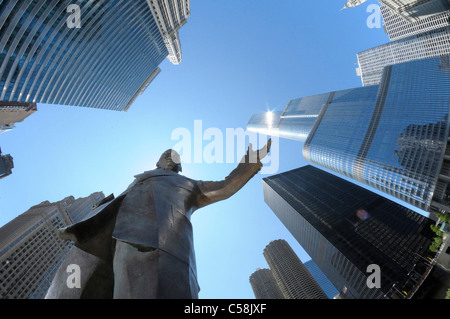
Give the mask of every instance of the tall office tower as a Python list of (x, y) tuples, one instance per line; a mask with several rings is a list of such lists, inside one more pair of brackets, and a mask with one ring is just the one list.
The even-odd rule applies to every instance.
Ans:
[(32, 207), (27, 211), (0, 228), (0, 299), (39, 299), (44, 298), (56, 272), (68, 253), (73, 244), (69, 241), (62, 241), (57, 235), (57, 230), (72, 223), (70, 217), (67, 212), (71, 205), (76, 202), (73, 196), (69, 196), (61, 201), (53, 203), (47, 201)]
[[(432, 240), (433, 234), (430, 228), (432, 220), (359, 186), (312, 166), (306, 166), (263, 179), (264, 200), (327, 277), (339, 291), (344, 290), (346, 298), (365, 299), (394, 298), (398, 289), (405, 292), (411, 298), (420, 286), (420, 281), (427, 276), (426, 265), (422, 261), (431, 252), (427, 249)], [(372, 269), (374, 265), (379, 267), (380, 271), (377, 276)]]
[(379, 0), (379, 2), (397, 14), (405, 20), (409, 22), (413, 22), (421, 20), (450, 9), (450, 0)]
[(13, 157), (12, 156), (8, 154), (6, 155), (2, 155), (0, 151), (0, 179), (2, 179), (12, 174), (12, 170), (14, 167)]
[(415, 22), (409, 22), (405, 20), (400, 16), (385, 6), (381, 6), (380, 10), (382, 14), (384, 22), (384, 27), (391, 41), (395, 41), (404, 38), (416, 35), (425, 32), (432, 31), (432, 30), (450, 26), (450, 10), (444, 11), (435, 15), (430, 16)]
[[(173, 54), (179, 59), (180, 52), (173, 53), (172, 41), (165, 43), (166, 36), (160, 32), (161, 18), (151, 14), (160, 7), (143, 0), (113, 0), (79, 1), (75, 4), (72, 0), (6, 0), (0, 3), (0, 101), (45, 103), (89, 107), (120, 111), (126, 111), (137, 97), (144, 91), (160, 71), (159, 65), (167, 56), (173, 61)], [(178, 10), (181, 2), (177, 1), (178, 7), (168, 6), (160, 14), (167, 15), (172, 22), (173, 10)], [(189, 5), (189, 1), (183, 1), (184, 6)]]
[(71, 205), (66, 208), (66, 211), (72, 223), (76, 223), (82, 220), (92, 211), (96, 204), (100, 202), (105, 197), (103, 192), (96, 192), (84, 198), (79, 198), (74, 201)]
[(323, 105), (330, 102), (328, 101), (333, 97), (328, 93), (290, 100), (288, 104), (283, 112), (268, 112), (266, 113), (253, 115), (247, 125), (247, 129), (250, 131), (257, 132), (267, 135), (272, 135), (304, 142), (318, 117)]
[(181, 47), (178, 30), (187, 23), (187, 19), (190, 15), (190, 0), (176, 0), (172, 1), (156, 0), (147, 0), (152, 13), (157, 23), (159, 29), (164, 39), (165, 44), (169, 53), (168, 59), (174, 64), (180, 64), (182, 57)]
[(339, 292), (320, 269), (314, 262), (313, 260), (310, 260), (306, 262), (305, 261), (304, 265), (325, 293), (329, 299), (332, 299), (339, 294)]
[(15, 123), (21, 122), (25, 119), (32, 114), (37, 111), (37, 107), (35, 103), (29, 103), (7, 102), (0, 102), (0, 133), (13, 129)]
[(265, 247), (263, 254), (272, 272), (274, 277), (286, 299), (327, 299), (326, 295), (321, 288), (289, 245), (285, 240), (274, 240)]
[(354, 7), (358, 6), (367, 1), (368, 0), (348, 0), (346, 4), (344, 5), (343, 9), (350, 8), (350, 7)]
[(360, 52), (357, 55), (361, 79), (363, 86), (375, 85), (380, 83), (384, 67), (395, 64), (433, 57), (442, 57), (450, 54), (450, 26), (447, 26), (404, 38)]
[(263, 269), (259, 268), (250, 276), (249, 280), (256, 299), (285, 299), (285, 298), (278, 285), (270, 269)]
[(329, 93), (330, 99), (323, 107), (303, 146), (303, 156), (308, 161), (360, 182), (428, 212), (433, 213), (440, 210), (450, 211), (449, 195), (450, 171), (450, 150), (447, 146), (449, 133), (449, 113), (450, 97), (448, 93), (450, 83), (449, 60), (447, 56), (420, 60), (386, 67), (380, 85), (368, 86)]

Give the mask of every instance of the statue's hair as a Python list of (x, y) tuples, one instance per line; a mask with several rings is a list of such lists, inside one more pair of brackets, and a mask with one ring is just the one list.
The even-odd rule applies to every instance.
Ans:
[(181, 159), (180, 156), (175, 150), (169, 149), (164, 152), (161, 156), (156, 165), (157, 168), (173, 171), (177, 173), (182, 171), (181, 163)]

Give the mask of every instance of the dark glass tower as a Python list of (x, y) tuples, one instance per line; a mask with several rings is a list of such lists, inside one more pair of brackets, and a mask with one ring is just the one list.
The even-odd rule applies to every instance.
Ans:
[[(304, 167), (263, 179), (263, 188), (265, 201), (337, 289), (346, 291), (346, 298), (375, 299), (393, 297), (393, 286), (406, 290), (406, 296), (411, 297), (419, 285), (414, 283), (419, 282), (421, 276), (426, 277), (426, 266), (422, 262), (429, 252), (428, 248), (434, 235), (429, 226), (434, 223), (429, 219), (396, 203), (345, 180), (311, 166)], [(374, 264), (381, 268), (381, 288), (370, 288), (367, 283), (370, 273), (367, 267)], [(412, 273), (419, 277), (411, 278)]]

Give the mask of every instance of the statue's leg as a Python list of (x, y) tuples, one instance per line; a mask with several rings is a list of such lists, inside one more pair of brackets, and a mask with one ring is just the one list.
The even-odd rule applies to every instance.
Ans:
[[(169, 299), (173, 298), (182, 299), (186, 299), (197, 298), (198, 288), (195, 278), (190, 270), (189, 265), (177, 258), (158, 249), (140, 249), (137, 247), (117, 240), (113, 263), (114, 279), (114, 298), (119, 299)], [(195, 285), (191, 284), (194, 279)]]
[[(63, 299), (102, 298), (112, 298), (112, 274), (110, 268), (106, 262), (73, 246), (68, 255), (56, 273), (54, 278), (45, 298), (48, 299)], [(96, 289), (91, 289), (94, 285)]]

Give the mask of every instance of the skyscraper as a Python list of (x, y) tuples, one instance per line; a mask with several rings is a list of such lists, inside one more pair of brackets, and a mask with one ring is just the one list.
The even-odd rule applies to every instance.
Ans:
[(324, 104), (329, 103), (333, 97), (332, 93), (327, 93), (290, 100), (288, 104), (283, 112), (268, 112), (266, 113), (253, 115), (247, 125), (248, 130), (268, 135), (272, 135), (304, 142), (309, 134)]
[[(159, 65), (167, 56), (174, 63), (180, 63), (181, 53), (177, 31), (185, 22), (189, 13), (189, 0), (166, 1), (120, 0), (80, 1), (76, 4), (71, 0), (39, 0), (35, 1), (21, 0), (6, 0), (0, 3), (0, 101), (43, 103), (89, 107), (120, 111), (127, 110), (138, 95), (142, 93), (160, 71)], [(168, 21), (174, 24), (168, 27)]]
[(37, 111), (37, 107), (35, 103), (29, 103), (7, 102), (0, 102), (0, 133), (13, 129), (15, 123), (21, 122), (25, 119), (32, 114)]
[(405, 20), (409, 22), (413, 22), (421, 20), (450, 9), (450, 0), (379, 0), (379, 2), (401, 17)]
[(101, 200), (105, 198), (104, 192), (96, 192), (84, 198), (79, 198), (75, 200), (66, 208), (66, 212), (69, 217), (72, 224), (79, 222), (85, 218), (93, 209)]
[(450, 55), (450, 26), (434, 29), (381, 45), (361, 52), (357, 54), (358, 62), (362, 84), (366, 86), (379, 84), (382, 77), (384, 67), (405, 62), (435, 57), (442, 57)]
[[(433, 236), (430, 226), (432, 221), (419, 214), (352, 183), (312, 166), (307, 166), (269, 177), (263, 179), (264, 200), (337, 289), (346, 291), (346, 298), (368, 299), (389, 298), (396, 296), (393, 286), (403, 289), (409, 298), (416, 290), (420, 279), (414, 276), (426, 276), (426, 265), (421, 262), (429, 252), (428, 248)], [(374, 265), (380, 268), (379, 285), (373, 287), (369, 271)]]
[(348, 0), (346, 4), (344, 5), (343, 9), (348, 8), (354, 7), (358, 6), (367, 1), (368, 0)]
[(450, 26), (450, 10), (444, 11), (439, 13), (414, 22), (407, 21), (387, 7), (382, 5), (380, 9), (383, 17), (385, 30), (392, 42), (397, 40), (433, 30)]
[(436, 57), (385, 67), (380, 85), (369, 86), (329, 93), (330, 98), (323, 106), (303, 146), (303, 155), (306, 160), (372, 187), (428, 212), (439, 210), (450, 210), (450, 202), (446, 199), (450, 193), (446, 186), (450, 183), (450, 161), (448, 144), (449, 126), (448, 122), (450, 99), (448, 92), (450, 85), (450, 73), (445, 66), (449, 57)]
[(274, 240), (266, 246), (263, 253), (277, 283), (286, 299), (327, 299), (327, 296), (289, 245), (285, 240)]
[(309, 272), (313, 277), (325, 293), (329, 299), (332, 299), (340, 293), (337, 290), (316, 264), (315, 264), (313, 260), (309, 260), (303, 264), (305, 265), (305, 266)]
[[(71, 215), (77, 216), (81, 207), (90, 206), (92, 210), (92, 199), (101, 200), (103, 193), (95, 193), (86, 198), (75, 200), (72, 195), (60, 201), (53, 203), (46, 201), (32, 207), (27, 211), (0, 228), (0, 299), (39, 299), (44, 298), (56, 272), (64, 260), (73, 244), (72, 242), (59, 239), (56, 232), (60, 228), (72, 224), (71, 216), (67, 213), (71, 210)], [(74, 203), (76, 207), (71, 207)]]
[(157, 22), (158, 27), (164, 39), (165, 44), (169, 54), (168, 59), (174, 64), (180, 64), (182, 57), (181, 46), (178, 31), (183, 25), (187, 23), (187, 19), (190, 15), (190, 0), (176, 0), (172, 1), (156, 0), (146, 0), (148, 3), (151, 11)]
[(285, 299), (285, 298), (278, 285), (270, 269), (265, 268), (263, 269), (259, 268), (250, 276), (249, 280), (256, 299)]
[[(431, 58), (386, 67), (374, 101), (372, 96), (368, 96), (367, 103), (363, 104), (362, 99), (351, 92), (340, 92), (333, 102), (326, 106), (316, 122), (304, 145), (303, 154), (308, 161), (337, 172), (395, 197), (426, 211), (430, 211), (432, 206), (441, 209), (450, 209), (446, 201), (447, 186), (449, 182), (449, 164), (447, 154), (448, 149), (450, 98), (448, 91), (450, 84), (450, 74), (441, 68), (440, 58)], [(354, 96), (356, 103), (333, 103), (348, 100)]]
[(0, 179), (4, 178), (12, 174), (12, 168), (14, 168), (13, 156), (12, 158), (12, 156), (8, 154), (6, 155), (2, 155), (0, 151)]

